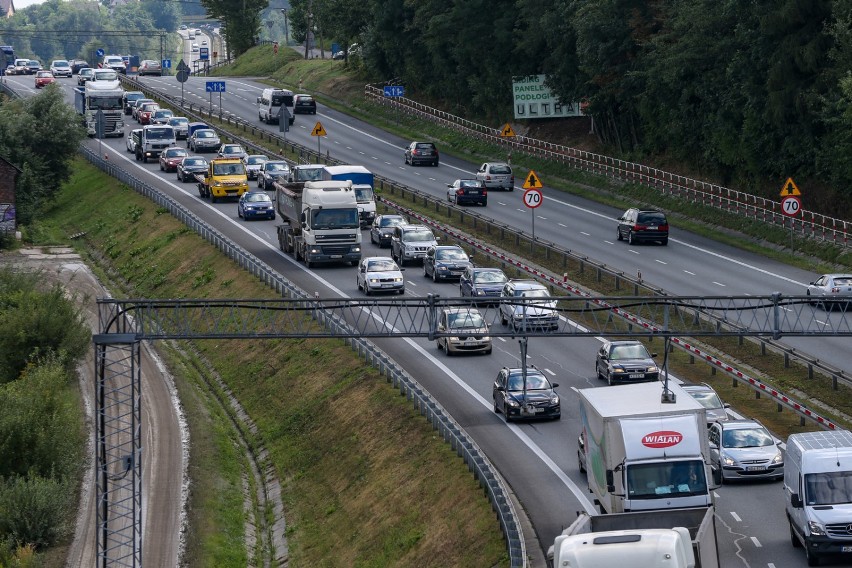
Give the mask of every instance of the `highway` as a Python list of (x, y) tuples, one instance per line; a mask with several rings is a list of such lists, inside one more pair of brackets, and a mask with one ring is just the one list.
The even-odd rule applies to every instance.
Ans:
[[(580, 429), (576, 398), (569, 389), (601, 386), (592, 369), (599, 340), (588, 338), (570, 340), (544, 338), (530, 341), (528, 362), (536, 365), (558, 384), (564, 412), (558, 422), (507, 425), (491, 408), (491, 384), (501, 366), (518, 366), (519, 346), (511, 340), (496, 340), (493, 355), (447, 358), (428, 341), (408, 339), (381, 340), (375, 342), (411, 373), (454, 417), (476, 441), (509, 483), (531, 520), (543, 550), (581, 509), (593, 512), (584, 480), (576, 464), (576, 442)], [(674, 229), (668, 247), (647, 246), (631, 247), (614, 239), (617, 210), (545, 189), (545, 202), (536, 220), (536, 234), (632, 273), (641, 268), (644, 278), (677, 294), (765, 294), (776, 290), (799, 294), (813, 275)], [(137, 164), (125, 150), (123, 139), (103, 140), (103, 148), (111, 159), (169, 194), (307, 291), (323, 296), (359, 296), (353, 267), (343, 266), (309, 270), (278, 250), (275, 234), (276, 221), (245, 222), (237, 218), (235, 203), (212, 204), (199, 198), (194, 185), (177, 183), (174, 174), (163, 175), (156, 164)], [(716, 492), (722, 566), (786, 568), (806, 565), (804, 555), (790, 545), (779, 482), (720, 487)], [(401, 149), (408, 142), (320, 105), (316, 116), (298, 115), (287, 137), (312, 148), (318, 143), (309, 133), (318, 119), (329, 134), (321, 143), (334, 157), (365, 166), (379, 174), (436, 195), (445, 195), (445, 186), (455, 178), (469, 176), (479, 166), (443, 154), (438, 168), (404, 166)], [(246, 80), (226, 79), (228, 91), (223, 97), (224, 110), (250, 121), (257, 117), (254, 100), (264, 85)], [(508, 193), (492, 193), (485, 213), (510, 225), (527, 227), (531, 215), (520, 202), (521, 191)], [(449, 297), (458, 294), (457, 285), (424, 279), (421, 267), (411, 266), (406, 269), (406, 294), (420, 296), (435, 292)], [(821, 359), (848, 366), (834, 340), (821, 340), (810, 345)], [(187, 99), (207, 102), (203, 78), (191, 77), (185, 85)], [(174, 77), (152, 77), (144, 80), (153, 87), (179, 96), (181, 87)], [(364, 256), (389, 254), (372, 246), (365, 238)], [(69, 95), (73, 82), (61, 79)], [(32, 92), (31, 80), (20, 83)]]

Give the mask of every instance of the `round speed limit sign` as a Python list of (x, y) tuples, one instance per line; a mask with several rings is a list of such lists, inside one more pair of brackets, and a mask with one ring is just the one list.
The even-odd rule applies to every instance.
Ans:
[(538, 207), (542, 204), (543, 198), (542, 192), (538, 189), (533, 188), (525, 191), (523, 195), (523, 200), (526, 207), (533, 209)]
[(794, 216), (798, 215), (801, 209), (801, 202), (799, 197), (795, 196), (787, 196), (783, 198), (781, 203), (782, 209), (782, 214), (789, 216)]

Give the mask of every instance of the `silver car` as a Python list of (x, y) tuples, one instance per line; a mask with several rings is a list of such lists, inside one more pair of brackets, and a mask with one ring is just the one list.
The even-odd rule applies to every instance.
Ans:
[(187, 139), (188, 135), (188, 126), (189, 122), (186, 117), (178, 116), (172, 116), (168, 121), (168, 125), (172, 126), (175, 132), (176, 139)]
[(211, 129), (198, 129), (190, 136), (188, 144), (190, 149), (195, 152), (214, 151), (222, 144), (216, 132)]
[(500, 309), (501, 323), (510, 327), (512, 331), (528, 329), (557, 329), (559, 325), (559, 315), (556, 309), (556, 302), (551, 297), (546, 287), (534, 280), (522, 279), (511, 279), (502, 287), (501, 296), (504, 300), (515, 300), (511, 302), (501, 302)]
[(454, 334), (449, 336), (436, 338), (437, 347), (444, 350), (447, 356), (463, 352), (477, 352), (487, 354), (492, 354), (492, 342), (487, 324), (478, 309), (466, 307), (444, 309), (441, 314), (437, 326), (437, 332)]
[(361, 260), (356, 275), (356, 286), (367, 295), (377, 292), (395, 292), (403, 295), (405, 289), (405, 283), (402, 273), (404, 269), (400, 268), (394, 260), (388, 257), (369, 257)]
[(700, 403), (704, 407), (708, 426), (717, 421), (726, 421), (730, 418), (726, 410), (731, 406), (727, 403), (724, 404), (714, 389), (705, 383), (700, 384), (682, 384), (681, 387)]
[(830, 310), (837, 306), (843, 308), (848, 308), (852, 298), (852, 274), (824, 274), (807, 286), (806, 293), (808, 297), (821, 298), (817, 301), (812, 302), (825, 309)]
[(722, 482), (734, 480), (782, 479), (784, 474), (784, 462), (782, 452), (778, 446), (780, 442), (775, 440), (766, 428), (755, 420), (741, 419), (713, 423), (708, 430), (711, 454), (711, 466), (716, 477)]
[(268, 161), (268, 157), (264, 155), (248, 155), (243, 159), (247, 174), (248, 179), (253, 180), (258, 178), (258, 174), (263, 164)]
[(476, 174), (476, 179), (484, 182), (486, 189), (498, 189), (510, 191), (514, 191), (514, 176), (512, 168), (508, 163), (500, 162), (487, 162), (482, 164)]

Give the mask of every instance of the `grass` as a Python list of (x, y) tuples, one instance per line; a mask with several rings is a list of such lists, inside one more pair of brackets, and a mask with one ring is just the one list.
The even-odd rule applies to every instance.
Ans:
[[(247, 476), (246, 461), (231, 417), (220, 402), (224, 395), (210, 377), (219, 376), (254, 421), (258, 431), (243, 433), (249, 449), (264, 447), (283, 486), (291, 566), (434, 566), (507, 565), (507, 555), (497, 521), (482, 492), (461, 461), (420, 416), (375, 370), (361, 362), (343, 342), (335, 340), (292, 340), (244, 341), (207, 340), (165, 350), (190, 423), (192, 489), (186, 561), (189, 566), (256, 566), (243, 544), (246, 519), (242, 479)], [(78, 159), (73, 180), (66, 185), (45, 219), (26, 231), (37, 244), (73, 244), (96, 268), (118, 297), (219, 298), (272, 298), (276, 295), (166, 213), (127, 188)], [(67, 236), (79, 233), (85, 236), (70, 242)]]

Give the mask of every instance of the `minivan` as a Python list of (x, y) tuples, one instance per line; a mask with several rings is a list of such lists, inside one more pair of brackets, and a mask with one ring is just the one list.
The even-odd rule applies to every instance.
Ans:
[(284, 89), (278, 89), (268, 88), (263, 90), (261, 96), (257, 97), (258, 111), (258, 116), (259, 120), (270, 124), (279, 122), (279, 115), (282, 105), (287, 108), (290, 116), (289, 121), (290, 126), (294, 123), (294, 95), (292, 91)]

